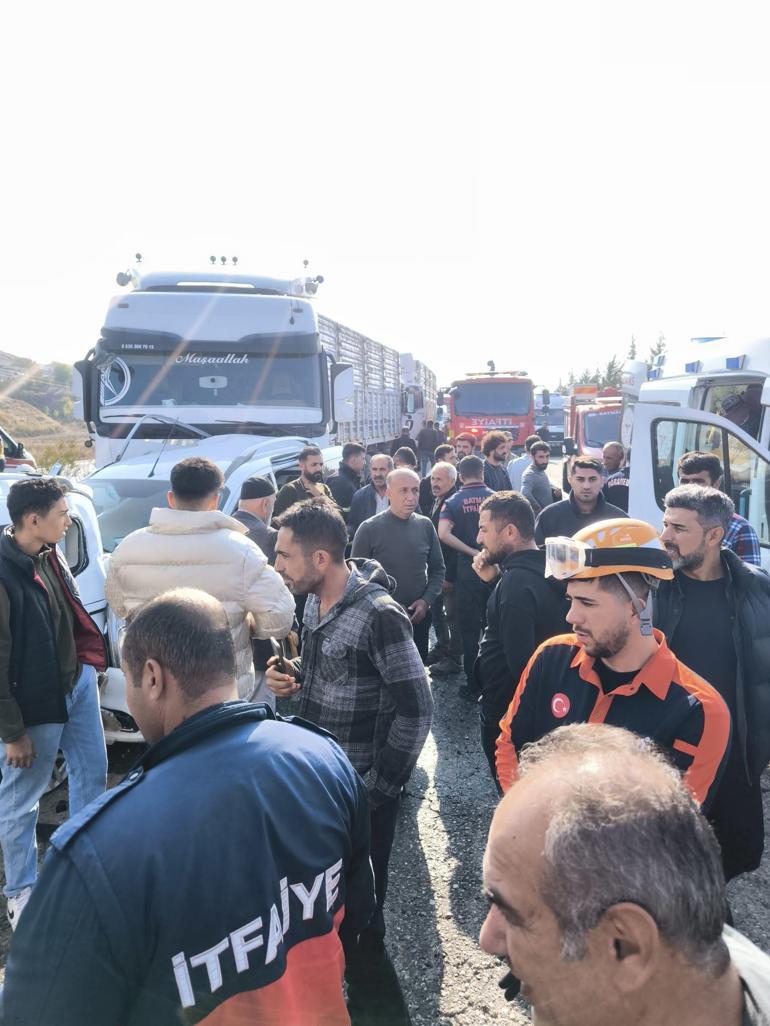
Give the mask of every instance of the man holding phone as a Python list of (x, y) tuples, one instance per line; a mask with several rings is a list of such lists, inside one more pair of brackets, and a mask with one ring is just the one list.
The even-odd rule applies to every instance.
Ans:
[(408, 617), (400, 604), (389, 593), (394, 584), (375, 560), (344, 560), (347, 537), (345, 522), (336, 507), (323, 499), (300, 502), (278, 519), (279, 531), (276, 549), (276, 569), (292, 593), (308, 595), (303, 624), (302, 656), (288, 662), (289, 673), (282, 673), (273, 657), (267, 670), (267, 685), (278, 698), (297, 697), (299, 715), (332, 732), (367, 786), (371, 820), (371, 855), (377, 895), (377, 912), (358, 945), (374, 963), (384, 956), (385, 923), (382, 912), (387, 888), (388, 862), (394, 836), (401, 791), (412, 771), (431, 727), (432, 703), (426, 673), (415, 646)]

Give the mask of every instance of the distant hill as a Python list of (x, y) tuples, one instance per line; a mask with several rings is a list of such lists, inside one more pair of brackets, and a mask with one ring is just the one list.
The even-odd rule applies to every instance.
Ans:
[[(44, 365), (37, 364), (32, 360), (0, 351), (0, 402), (14, 400), (30, 405), (47, 419), (73, 428), (71, 391), (72, 383), (72, 367), (68, 364), (56, 362)], [(19, 410), (8, 409), (8, 415), (21, 417), (20, 433), (37, 434), (53, 430), (51, 425), (39, 430), (30, 430), (24, 426), (28, 416)], [(7, 429), (14, 433), (9, 423)]]
[(64, 429), (64, 424), (48, 416), (35, 407), (25, 401), (11, 398), (2, 398), (0, 402), (0, 426), (4, 427), (17, 441), (24, 441), (33, 436), (60, 434)]

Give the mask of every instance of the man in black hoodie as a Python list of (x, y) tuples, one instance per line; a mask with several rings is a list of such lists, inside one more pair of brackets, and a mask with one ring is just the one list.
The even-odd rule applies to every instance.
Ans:
[(545, 579), (545, 556), (534, 541), (535, 518), (530, 503), (517, 491), (496, 492), (480, 506), (478, 542), (484, 547), (474, 561), (474, 569), (481, 579), (489, 583), (498, 581), (487, 603), (487, 620), (475, 666), (476, 680), (481, 692), (480, 707), (482, 745), (495, 778), (495, 746), (499, 731), (499, 724), (511, 702), (521, 674), (534, 651), (545, 640), (568, 630), (565, 618), (567, 606), (563, 587), (552, 579)]
[(343, 446), (342, 455), (338, 473), (329, 479), (328, 485), (332, 495), (347, 522), (353, 496), (365, 483), (363, 475), (366, 458), (366, 451), (364, 446), (357, 442), (348, 442)]

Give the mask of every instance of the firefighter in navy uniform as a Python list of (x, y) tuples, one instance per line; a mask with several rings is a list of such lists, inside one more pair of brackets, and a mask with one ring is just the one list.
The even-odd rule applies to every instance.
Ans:
[(145, 605), (129, 625), (122, 652), (130, 710), (151, 746), (125, 780), (57, 830), (37, 885), (19, 923), (7, 965), (0, 1018), (5, 1025), (162, 1026), (197, 1021), (350, 1026), (342, 986), (345, 959), (339, 930), (344, 916), (349, 945), (374, 911), (373, 881), (369, 859), (369, 812), (365, 786), (329, 733), (306, 723), (277, 722), (268, 706), (237, 701), (234, 650), (223, 606), (203, 592), (187, 589), (164, 594)]
[(729, 750), (732, 729), (728, 707), (716, 690), (673, 656), (661, 631), (652, 629), (652, 592), (658, 580), (672, 580), (673, 566), (653, 527), (641, 521), (617, 518), (592, 524), (571, 537), (546, 538), (546, 574), (567, 581), (567, 594), (571, 604), (567, 619), (575, 633), (553, 637), (539, 646), (525, 667), (497, 739), (496, 764), (499, 783), (506, 792), (517, 778), (517, 754), (525, 743), (535, 741), (560, 726), (578, 722), (606, 723), (631, 730), (668, 751), (696, 799), (706, 808), (714, 796)]

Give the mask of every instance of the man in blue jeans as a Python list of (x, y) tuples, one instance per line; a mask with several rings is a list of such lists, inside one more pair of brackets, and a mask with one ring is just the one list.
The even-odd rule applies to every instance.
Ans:
[(105, 790), (107, 769), (106, 749), (99, 707), (97, 672), (106, 668), (106, 651), (101, 633), (82, 605), (75, 582), (57, 546), (71, 524), (64, 490), (53, 479), (37, 478), (15, 482), (9, 491), (7, 503), (11, 524), (0, 536), (0, 810), (0, 845), (3, 853), (8, 920), (13, 930), (31, 894), (37, 873), (36, 827), (39, 799), (45, 792), (60, 748), (68, 763), (70, 812), (74, 814)]

